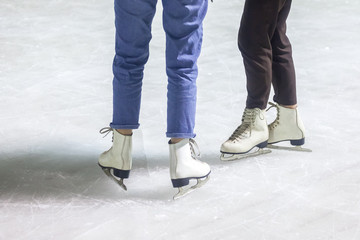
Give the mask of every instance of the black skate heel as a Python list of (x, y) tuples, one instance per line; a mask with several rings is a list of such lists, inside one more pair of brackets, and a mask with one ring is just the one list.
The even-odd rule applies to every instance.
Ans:
[(305, 138), (301, 138), (303, 139), (295, 140), (290, 140), (291, 145), (295, 146), (299, 146), (304, 145), (305, 141)]
[(176, 188), (182, 187), (188, 185), (189, 185), (189, 180), (192, 178), (183, 178), (181, 179), (171, 179), (173, 187)]
[(268, 143), (268, 141), (265, 141), (257, 145), (256, 146), (260, 148), (264, 148), (267, 147)]
[(130, 170), (125, 170), (117, 169), (113, 168), (113, 174), (117, 177), (125, 179), (123, 178), (129, 178)]

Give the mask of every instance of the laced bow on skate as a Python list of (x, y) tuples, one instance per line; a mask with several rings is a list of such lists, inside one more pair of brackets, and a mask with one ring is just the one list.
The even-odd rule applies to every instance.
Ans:
[(190, 138), (189, 141), (190, 148), (191, 150), (191, 154), (192, 158), (197, 159), (201, 157), (201, 154), (198, 146), (195, 140)]
[(271, 108), (275, 107), (277, 110), (277, 116), (275, 120), (270, 124), (269, 125), (268, 127), (271, 129), (274, 129), (279, 123), (280, 116), (279, 113), (279, 108), (277, 104), (270, 102), (269, 101), (269, 105), (271, 105), (267, 110), (266, 108), (266, 112), (270, 110)]
[[(102, 137), (105, 138), (111, 131), (113, 134), (114, 129), (113, 131), (113, 128), (109, 127), (103, 127), (105, 128), (100, 129), (99, 133), (102, 134), (106, 134)], [(112, 137), (112, 142), (113, 140), (113, 135)]]
[[(251, 127), (252, 127), (254, 123), (256, 118), (257, 112), (259, 112), (259, 109), (248, 109), (246, 108), (243, 114), (242, 118), (242, 122), (240, 126), (236, 129), (230, 137), (229, 140), (234, 141), (242, 139), (247, 138), (249, 133), (251, 136)], [(260, 118), (263, 118), (264, 116), (263, 117), (260, 111), (259, 116), (260, 114)]]
[(110, 127), (105, 127), (101, 129), (100, 129), (99, 133), (101, 134), (105, 134), (105, 136), (103, 137), (105, 137), (111, 132), (113, 132), (113, 129)]

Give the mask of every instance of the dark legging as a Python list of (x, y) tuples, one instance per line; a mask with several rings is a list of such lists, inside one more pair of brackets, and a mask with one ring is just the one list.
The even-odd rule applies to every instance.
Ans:
[(283, 105), (294, 105), (297, 103), (296, 94), (296, 82), (294, 66), (290, 41), (286, 35), (286, 22), (291, 6), (291, 0), (246, 0), (238, 37), (238, 45), (243, 57), (247, 80), (247, 89), (248, 95), (246, 105), (247, 108), (256, 108), (265, 109), (268, 101), (272, 82), (275, 93), (274, 101)]

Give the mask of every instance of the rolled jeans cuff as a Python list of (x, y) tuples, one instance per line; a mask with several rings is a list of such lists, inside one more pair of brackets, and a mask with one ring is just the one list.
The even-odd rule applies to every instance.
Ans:
[(195, 138), (196, 134), (194, 133), (171, 133), (167, 132), (166, 135), (166, 137), (171, 138)]
[(131, 125), (122, 125), (110, 123), (110, 127), (114, 129), (138, 129), (140, 125), (141, 124)]

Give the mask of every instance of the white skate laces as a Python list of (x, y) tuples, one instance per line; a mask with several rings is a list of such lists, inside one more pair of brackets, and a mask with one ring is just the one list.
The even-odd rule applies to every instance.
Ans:
[(252, 126), (254, 125), (257, 113), (262, 121), (265, 118), (259, 109), (248, 109), (246, 108), (243, 114), (242, 118), (242, 122), (240, 126), (236, 129), (230, 137), (229, 140), (232, 141), (239, 141), (239, 140), (247, 138), (251, 136)]
[(277, 112), (277, 116), (275, 120), (270, 124), (268, 126), (270, 131), (271, 128), (271, 130), (275, 128), (279, 125), (280, 121), (279, 123), (280, 117), (280, 113), (278, 105), (271, 102), (269, 102), (269, 105), (272, 105), (266, 109), (266, 112), (270, 110), (271, 108), (275, 107)]
[(189, 139), (189, 143), (191, 151), (192, 158), (195, 160), (198, 160), (196, 159), (201, 158), (201, 155), (200, 150), (195, 140), (193, 139)]
[[(110, 127), (105, 127), (101, 129), (100, 129), (99, 133), (102, 134), (106, 134), (102, 137), (105, 138), (111, 131), (113, 134), (113, 129)], [(112, 137), (112, 143), (113, 141), (113, 135)]]

